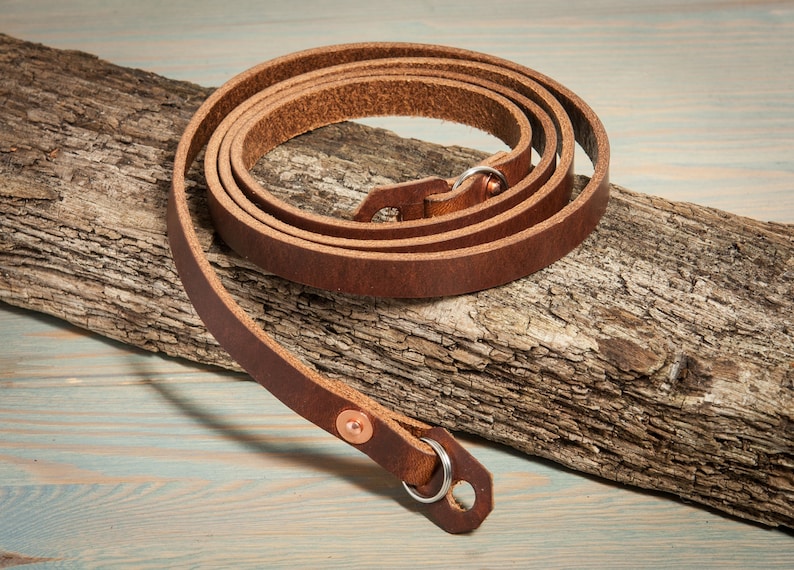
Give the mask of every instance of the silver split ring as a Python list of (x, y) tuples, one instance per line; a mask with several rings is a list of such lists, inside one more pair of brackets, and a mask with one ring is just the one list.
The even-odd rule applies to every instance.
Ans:
[(497, 169), (483, 165), (479, 165), (468, 169), (459, 176), (454, 183), (451, 190), (453, 191), (459, 187), (465, 180), (477, 174), (486, 174), (496, 176), (499, 180), (502, 186), (502, 190), (505, 190), (509, 187), (508, 182), (504, 174)]
[(407, 493), (415, 500), (425, 504), (434, 503), (446, 496), (452, 484), (452, 463), (450, 458), (443, 446), (434, 440), (429, 438), (422, 437), (420, 439), (429, 445), (436, 453), (440, 459), (443, 471), (443, 479), (441, 487), (436, 494), (429, 496), (424, 496), (418, 493), (414, 486), (407, 484), (404, 480), (402, 483)]

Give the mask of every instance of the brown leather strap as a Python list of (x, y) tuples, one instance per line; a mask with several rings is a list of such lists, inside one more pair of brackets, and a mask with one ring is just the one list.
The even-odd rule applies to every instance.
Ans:
[[(271, 272), (307, 285), (356, 294), (399, 297), (428, 297), (461, 294), (500, 285), (549, 265), (578, 245), (597, 224), (608, 203), (609, 142), (599, 119), (581, 99), (558, 83), (530, 69), (487, 55), (441, 46), (387, 43), (365, 43), (318, 48), (278, 58), (242, 73), (217, 90), (194, 115), (177, 149), (168, 214), (169, 237), (177, 268), (188, 295), (210, 331), (248, 373), (299, 414), (356, 447), (405, 482), (420, 497), (439, 495), (427, 508), (428, 517), (450, 533), (474, 530), (492, 509), (492, 476), (445, 431), (392, 412), (339, 381), (325, 378), (295, 358), (264, 333), (227, 293), (207, 260), (196, 236), (188, 210), (185, 175), (203, 148), (211, 214), (218, 233), (237, 252)], [(495, 134), (512, 149), (484, 161), (488, 168), (458, 181), (432, 178), (372, 190), (350, 221), (309, 214), (277, 199), (255, 181), (248, 171), (263, 154), (292, 137), (335, 121), (374, 115), (428, 116), (467, 124)], [(575, 143), (579, 144), (593, 162), (593, 177), (577, 197), (571, 200)], [(468, 481), (476, 491), (473, 508), (461, 508), (445, 485)], [(391, 206), (400, 210), (400, 223), (366, 223), (378, 209)], [(537, 164), (531, 165), (532, 148), (539, 154)]]

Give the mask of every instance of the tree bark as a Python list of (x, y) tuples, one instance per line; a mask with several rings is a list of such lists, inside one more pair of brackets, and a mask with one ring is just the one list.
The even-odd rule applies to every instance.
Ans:
[[(319, 370), (343, 380), (397, 410), (432, 423), (468, 432), (609, 480), (665, 492), (764, 524), (794, 527), (794, 226), (756, 221), (707, 208), (645, 196), (613, 185), (609, 210), (596, 231), (578, 249), (549, 268), (505, 286), (470, 295), (428, 300), (371, 299), (312, 289), (269, 276), (234, 255), (215, 237), (202, 206), (202, 176), (195, 168), (195, 215), (208, 255), (237, 299), (277, 340)], [(173, 152), (186, 121), (211, 90), (112, 65), (85, 54), (55, 50), (0, 36), (0, 223), (0, 300), (54, 315), (99, 334), (149, 350), (233, 369), (237, 368), (204, 329), (184, 293), (172, 264), (165, 233), (165, 211)], [(452, 177), (483, 157), (479, 152), (401, 139), (385, 131), (347, 123), (323, 128), (279, 147), (259, 162), (255, 173), (268, 188), (307, 210), (346, 216), (371, 186), (434, 174)]]

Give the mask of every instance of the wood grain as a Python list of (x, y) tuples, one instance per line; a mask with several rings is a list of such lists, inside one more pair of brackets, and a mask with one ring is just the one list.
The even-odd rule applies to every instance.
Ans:
[[(597, 231), (576, 251), (544, 271), (499, 288), (454, 298), (416, 301), (359, 298), (314, 290), (268, 276), (231, 254), (214, 236), (200, 192), (192, 199), (209, 257), (243, 307), (283, 344), (315, 367), (409, 415), (453, 429), (467, 431), (608, 479), (668, 492), (768, 524), (794, 525), (794, 482), (790, 422), (794, 414), (791, 323), (794, 315), (791, 275), (794, 228), (780, 224), (765, 224), (686, 204), (671, 203), (614, 187), (611, 207)], [(207, 334), (182, 293), (164, 238), (164, 206), (170, 156), (183, 124), (207, 90), (140, 72), (114, 67), (88, 56), (42, 48), (6, 39), (5, 66), (11, 114), (0, 141), (8, 158), (1, 206), (9, 231), (0, 245), (0, 293), (6, 301), (61, 316), (91, 330), (152, 350), (227, 367), (237, 367)], [(259, 165), (265, 186), (321, 213), (350, 210), (366, 188), (390, 180), (458, 172), (479, 159), (478, 153), (409, 141), (356, 125), (337, 125), (297, 139)], [(30, 187), (55, 193), (31, 201)]]
[[(55, 47), (83, 50), (127, 67), (136, 67), (209, 86), (217, 86), (236, 73), (262, 61), (304, 48), (355, 41), (416, 41), (465, 47), (501, 56), (546, 73), (580, 94), (604, 120), (613, 145), (612, 178), (620, 184), (639, 192), (678, 201), (694, 202), (762, 220), (794, 222), (794, 165), (789, 150), (794, 147), (794, 60), (784, 55), (794, 53), (794, 11), (787, 0), (743, 2), (720, 0), (675, 1), (662, 4), (648, 0), (607, 0), (596, 3), (580, 0), (558, 3), (535, 0), (501, 0), (494, 2), (409, 0), (367, 10), (348, 0), (331, 3), (269, 3), (264, 10), (247, 0), (231, 0), (221, 3), (204, 2), (189, 12), (177, 3), (165, 6), (155, 0), (102, 3), (90, 0), (63, 2), (44, 0), (34, 3), (8, 2), (3, 5), (2, 32)], [(460, 131), (415, 124), (401, 134), (444, 144), (461, 144)]]
[[(25, 446), (2, 447), (69, 406), (80, 408), (89, 427), (93, 407), (102, 426), (111, 414), (132, 433), (147, 420), (132, 409), (150, 377), (178, 382), (183, 398), (204, 405), (205, 417), (228, 399), (249, 408), (272, 439), (289, 438), (295, 428), (260, 389), (249, 394), (247, 382), (226, 382), (222, 394), (207, 403), (200, 394), (214, 373), (182, 366), (164, 357), (141, 355), (49, 319), (0, 305), (0, 454), (0, 561), (54, 559), (31, 567), (194, 567), (198, 566), (295, 567), (308, 560), (318, 567), (410, 567), (619, 567), (788, 568), (794, 556), (794, 542), (788, 534), (767, 531), (670, 500), (603, 485), (489, 445), (466, 444), (495, 472), (498, 485), (497, 510), (479, 532), (460, 541), (437, 535), (408, 507), (395, 509), (395, 501), (360, 487), (339, 487), (337, 478), (302, 461), (288, 461), (282, 475), (311, 481), (323, 508), (296, 495), (283, 512), (268, 511), (265, 497), (282, 486), (277, 455), (269, 459), (255, 509), (267, 514), (252, 522), (218, 506), (228, 495), (205, 495), (207, 511), (217, 515), (213, 523), (201, 514), (201, 505), (187, 504), (196, 485), (178, 472), (171, 489), (183, 488), (184, 505), (174, 500), (163, 510), (144, 480), (160, 481), (161, 454), (139, 455), (139, 482), (113, 482), (125, 502), (112, 502), (90, 470), (86, 482), (58, 475), (75, 471), (57, 459), (45, 485), (16, 467)], [(357, 40), (408, 40), (463, 46), (507, 57), (543, 71), (581, 93), (606, 122), (613, 144), (613, 179), (635, 190), (672, 199), (698, 202), (764, 220), (794, 221), (794, 170), (789, 151), (794, 145), (794, 64), (785, 55), (794, 51), (794, 13), (789, 2), (652, 2), (645, 0), (590, 2), (406, 2), (363, 10), (352, 2), (253, 5), (247, 0), (192, 4), (188, 12), (182, 3), (43, 0), (39, 2), (0, 2), (0, 31), (53, 46), (88, 51), (122, 65), (138, 67), (205, 85), (216, 85), (252, 64), (296, 49)], [(25, 440), (36, 443), (38, 461), (61, 452), (59, 436), (69, 436), (79, 469), (81, 423), (65, 422)], [(404, 134), (447, 144), (482, 145), (476, 133), (414, 124)], [(92, 455), (93, 466), (112, 472), (114, 463), (129, 464), (127, 445), (109, 444), (123, 455)], [(75, 380), (119, 386), (111, 398), (91, 399)], [(10, 391), (34, 382), (42, 387), (8, 403)], [(237, 505), (232, 469), (224, 471), (230, 501)], [(15, 408), (28, 409), (32, 401), (41, 406), (37, 417), (16, 415)], [(215, 416), (217, 422), (233, 421), (236, 405)], [(364, 494), (355, 512), (346, 505), (355, 492)], [(70, 384), (49, 397), (49, 387), (68, 380)], [(197, 516), (171, 518), (183, 506)], [(109, 524), (101, 528), (90, 523), (95, 515)], [(215, 442), (211, 427), (204, 436), (192, 436)], [(168, 429), (159, 443), (170, 449)], [(319, 434), (316, 449), (329, 443)], [(79, 531), (84, 523), (94, 534)]]
[(330, 567), (369, 568), (387, 561), (390, 568), (599, 567), (622, 568), (657, 567), (786, 568), (794, 554), (794, 539), (788, 534), (741, 523), (662, 496), (640, 493), (561, 470), (550, 464), (472, 438), (465, 446), (496, 472), (497, 508), (487, 522), (473, 535), (452, 536), (434, 532), (392, 477), (346, 446), (329, 441), (325, 433), (296, 417), (252, 382), (239, 382), (239, 375), (214, 371), (134, 350), (42, 316), (30, 317), (18, 309), (0, 307), (0, 341), (7, 349), (0, 356), (0, 549), (22, 558), (41, 558), (34, 567), (228, 567)]

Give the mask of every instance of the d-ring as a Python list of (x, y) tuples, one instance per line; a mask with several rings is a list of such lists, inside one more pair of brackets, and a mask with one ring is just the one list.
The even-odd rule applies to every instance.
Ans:
[(429, 445), (437, 454), (441, 462), (443, 470), (443, 479), (441, 487), (435, 495), (429, 496), (424, 496), (418, 493), (414, 487), (408, 484), (403, 481), (403, 485), (407, 493), (416, 501), (427, 504), (436, 502), (443, 498), (448, 492), (452, 484), (452, 463), (450, 458), (443, 446), (434, 440), (429, 438), (422, 437), (420, 439)]
[(467, 179), (477, 174), (487, 174), (495, 176), (498, 178), (502, 186), (502, 190), (505, 190), (509, 187), (508, 182), (504, 174), (497, 169), (483, 165), (479, 165), (468, 169), (457, 178), (453, 185), (451, 190), (455, 190)]

